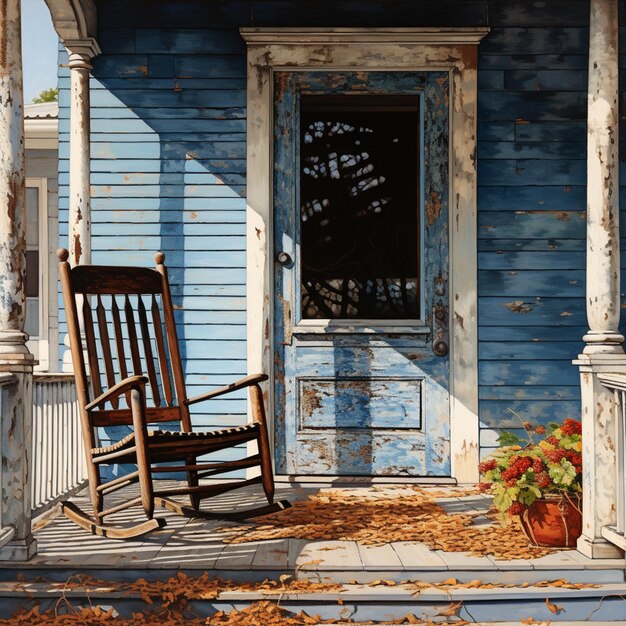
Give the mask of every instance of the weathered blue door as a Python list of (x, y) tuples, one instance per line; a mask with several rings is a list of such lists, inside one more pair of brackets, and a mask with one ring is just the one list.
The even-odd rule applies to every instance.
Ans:
[(274, 208), (274, 290), (275, 436), (277, 473), (295, 475), (368, 476), (448, 476), (450, 472), (449, 431), (448, 280), (448, 74), (440, 72), (312, 72), (282, 71), (275, 73)]

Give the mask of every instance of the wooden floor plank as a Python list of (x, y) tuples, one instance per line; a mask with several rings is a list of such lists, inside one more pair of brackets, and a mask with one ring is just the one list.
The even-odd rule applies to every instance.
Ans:
[(401, 561), (391, 544), (386, 544), (380, 546), (358, 545), (359, 553), (364, 569), (389, 570), (402, 570), (403, 566)]
[(286, 571), (289, 567), (289, 539), (279, 539), (260, 542), (256, 546), (256, 551), (252, 563), (252, 569), (264, 569)]
[(443, 559), (435, 552), (429, 549), (425, 544), (417, 542), (395, 542), (391, 545), (399, 558), (403, 566), (404, 570), (417, 570), (421, 569), (434, 570), (447, 570), (448, 567)]
[(215, 523), (208, 523), (204, 520), (181, 518), (186, 520), (171, 536), (167, 542), (150, 561), (149, 568), (153, 569), (176, 568), (198, 568), (213, 569), (219, 556), (224, 548), (223, 536), (215, 530)]
[(489, 570), (494, 569), (494, 564), (488, 557), (478, 556), (473, 556), (466, 552), (446, 552), (438, 549), (436, 552), (446, 564), (449, 570), (454, 570), (458, 569), (467, 570)]
[(559, 551), (539, 558), (531, 559), (530, 562), (533, 568), (537, 570), (556, 569), (564, 569), (571, 570), (580, 569), (580, 565), (571, 555), (568, 551)]
[(518, 571), (528, 571), (534, 569), (531, 561), (526, 559), (504, 560), (490, 556), (488, 557), (484, 557), (492, 561), (492, 562), (496, 568), (501, 571), (513, 570)]
[(239, 544), (226, 544), (223, 548), (215, 564), (214, 568), (218, 570), (250, 570), (257, 548), (257, 544), (253, 543), (241, 543)]
[(302, 551), (296, 562), (296, 568), (304, 570), (342, 570), (355, 571), (363, 569), (363, 565), (361, 560), (356, 542), (352, 541), (314, 541), (307, 544)]

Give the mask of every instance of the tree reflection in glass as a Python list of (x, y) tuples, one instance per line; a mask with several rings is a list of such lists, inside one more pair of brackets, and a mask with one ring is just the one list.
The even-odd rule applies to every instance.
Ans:
[(300, 164), (301, 259), (302, 318), (307, 319), (419, 319), (419, 212), (419, 102), (414, 96), (344, 96), (303, 96), (301, 107)]

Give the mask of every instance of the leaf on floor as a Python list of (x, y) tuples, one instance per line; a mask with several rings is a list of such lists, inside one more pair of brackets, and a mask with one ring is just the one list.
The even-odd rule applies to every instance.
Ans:
[(448, 607), (437, 612), (437, 616), (445, 616), (443, 617), (452, 616), (458, 616), (459, 612), (464, 604), (461, 601), (456, 603), (451, 603)]
[[(255, 526), (247, 525), (234, 531), (232, 526), (222, 529), (224, 543), (238, 543), (289, 538), (326, 541), (354, 541), (366, 546), (379, 546), (395, 542), (422, 542), (432, 550), (441, 550), (445, 552), (468, 552), (477, 556), (491, 555), (501, 560), (530, 559), (549, 554), (553, 550), (531, 546), (518, 524), (502, 527), (497, 524), (472, 525), (476, 512), (470, 509), (457, 513), (449, 513), (437, 502), (437, 498), (461, 498), (465, 495), (476, 495), (476, 491), (451, 490), (447, 492), (414, 486), (405, 486), (395, 488), (323, 489), (303, 500), (295, 501), (290, 509), (258, 518)], [(341, 546), (325, 546), (319, 550), (336, 550)], [(461, 505), (463, 500), (455, 500)]]
[(553, 604), (550, 603), (549, 598), (546, 598), (546, 605), (549, 611), (554, 614), (558, 616), (561, 612), (565, 612), (564, 608), (557, 605)]

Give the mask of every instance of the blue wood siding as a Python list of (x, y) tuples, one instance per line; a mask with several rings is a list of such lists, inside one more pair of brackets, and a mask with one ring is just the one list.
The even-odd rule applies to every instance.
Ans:
[(588, 38), (588, 3), (570, 2), (571, 11), (558, 2), (510, 4), (490, 13), (492, 32), (479, 47), (479, 236), (478, 245), (479, 305), (479, 397), (482, 451), (496, 444), (494, 428), (521, 428), (519, 420), (510, 410), (535, 423), (580, 416), (578, 372), (571, 362), (581, 350), (586, 324), (585, 308), (586, 100)]
[[(485, 449), (494, 444), (492, 428), (518, 426), (508, 407), (537, 422), (579, 415), (578, 373), (570, 362), (580, 351), (586, 324), (584, 299), (586, 111), (588, 0), (441, 1), (417, 8), (414, 2), (350, 1), (179, 1), (112, 0), (99, 4), (100, 41), (104, 54), (95, 60), (92, 81), (93, 261), (151, 264), (153, 249), (164, 249), (171, 272), (190, 391), (219, 384), (245, 372), (245, 46), (237, 31), (240, 26), (450, 26), (490, 24), (492, 31), (479, 47), (478, 195), (480, 410)], [(60, 203), (62, 244), (67, 231), (68, 71), (60, 69)], [(246, 407), (241, 396), (198, 415), (198, 424), (211, 426), (241, 421)]]

